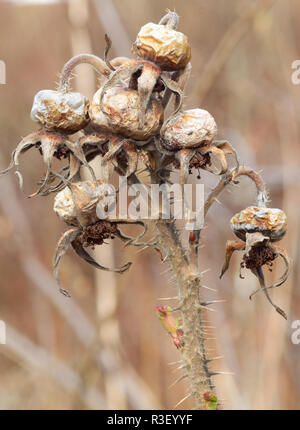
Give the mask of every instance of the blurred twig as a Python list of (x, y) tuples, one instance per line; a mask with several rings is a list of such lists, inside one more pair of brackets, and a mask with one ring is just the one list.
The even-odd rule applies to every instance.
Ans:
[[(124, 381), (119, 376), (121, 368), (123, 364), (119, 357), (119, 350), (120, 346), (119, 337), (119, 325), (115, 314), (117, 306), (117, 289), (115, 273), (107, 271), (101, 271), (94, 268), (94, 273), (96, 288), (96, 308), (99, 328), (98, 331), (99, 341), (102, 347), (109, 349), (111, 354), (115, 356), (116, 367), (115, 371), (103, 374), (107, 404), (109, 409), (127, 409)], [(68, 0), (68, 6), (69, 16), (71, 23), (72, 54), (75, 55), (81, 52), (91, 53), (92, 48), (90, 35), (88, 30), (89, 10), (88, 0)], [(95, 87), (93, 71), (89, 69), (92, 73), (83, 73), (76, 76), (76, 89), (81, 93), (86, 94), (88, 89), (88, 94), (93, 94)], [(114, 247), (112, 242), (103, 247), (97, 247), (95, 254), (96, 259), (103, 262), (107, 267), (114, 267)], [(100, 176), (100, 166), (98, 160), (94, 160), (93, 168), (97, 176)], [(84, 171), (83, 178), (87, 179), (85, 173)]]
[(196, 94), (199, 101), (201, 103), (209, 92), (230, 55), (236, 46), (246, 33), (247, 33), (256, 17), (260, 14), (264, 12), (273, 5), (276, 0), (266, 0), (264, 1), (256, 1), (255, 3), (251, 3), (242, 15), (238, 17), (229, 29), (227, 30), (210, 58), (204, 66), (203, 71), (199, 74), (195, 88), (192, 92)]
[(96, 389), (87, 387), (85, 391), (81, 389), (81, 379), (79, 374), (69, 367), (49, 354), (48, 351), (41, 347), (36, 345), (25, 336), (7, 324), (6, 325), (6, 343), (5, 347), (1, 348), (4, 354), (6, 354), (13, 358), (16, 357), (17, 361), (23, 365), (42, 371), (48, 376), (52, 377), (57, 383), (72, 395), (76, 395), (79, 396), (84, 405), (88, 408), (95, 409), (101, 409), (106, 407), (105, 400), (102, 394), (97, 391)]
[[(299, 195), (299, 181), (291, 182), (291, 173), (290, 166), (291, 160), (299, 160), (299, 131), (296, 119), (298, 115), (297, 108), (298, 100), (290, 85), (290, 72), (286, 66), (292, 58), (296, 58), (297, 54), (290, 29), (292, 24), (290, 6), (289, 4), (278, 3), (275, 10), (278, 19), (281, 23), (283, 31), (279, 36), (276, 28), (267, 35), (272, 41), (277, 52), (274, 56), (278, 61), (278, 71), (287, 91), (283, 110), (283, 103), (275, 103), (275, 115), (279, 136), (281, 160), (280, 169), (282, 174), (283, 206), (287, 214), (289, 222), (292, 228), (286, 238), (287, 247), (293, 256), (296, 255), (299, 237), (299, 208), (295, 204)], [(264, 331), (265, 338), (260, 367), (258, 390), (254, 405), (256, 408), (267, 396), (268, 402), (266, 406), (273, 409), (279, 408), (281, 403), (283, 363), (286, 352), (286, 325), (274, 317), (269, 310), (268, 323)], [(287, 284), (281, 294), (281, 300), (289, 317), (292, 304), (295, 271), (292, 271)], [(272, 372), (268, 371), (270, 360), (272, 360)], [(276, 345), (273, 341), (276, 336)]]
[(93, 0), (93, 3), (98, 16), (98, 18), (102, 26), (105, 31), (109, 36), (112, 41), (114, 51), (116, 56), (123, 55), (129, 55), (131, 48), (131, 42), (126, 30), (123, 24), (112, 0)]

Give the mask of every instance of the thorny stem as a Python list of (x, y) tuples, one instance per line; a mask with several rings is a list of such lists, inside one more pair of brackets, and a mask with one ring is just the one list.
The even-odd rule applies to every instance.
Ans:
[(76, 66), (83, 63), (87, 63), (91, 65), (98, 73), (107, 77), (111, 74), (111, 70), (109, 68), (102, 59), (92, 54), (80, 54), (71, 58), (64, 66), (61, 73), (58, 90), (64, 93), (69, 91), (71, 77), (73, 71)]
[(222, 177), (214, 189), (210, 193), (207, 198), (204, 207), (204, 217), (206, 216), (209, 210), (212, 205), (216, 200), (218, 196), (225, 187), (229, 184), (235, 182), (238, 177), (242, 176), (246, 176), (250, 178), (254, 183), (256, 187), (257, 195), (257, 205), (261, 207), (267, 206), (268, 198), (268, 194), (261, 176), (250, 167), (242, 166), (236, 171), (235, 169), (230, 171)]
[[(183, 366), (189, 382), (191, 390), (191, 395), (194, 399), (196, 409), (205, 409), (204, 393), (211, 391), (215, 391), (211, 378), (212, 375), (208, 367), (208, 361), (205, 343), (205, 331), (203, 325), (202, 316), (205, 305), (201, 299), (201, 276), (190, 262), (181, 242), (174, 220), (169, 220), (159, 219), (154, 221), (159, 234), (159, 244), (165, 254), (170, 265), (170, 269), (176, 281), (182, 319), (182, 327), (184, 334), (184, 346), (182, 350)], [(152, 177), (152, 183), (157, 182), (157, 178)]]
[(268, 201), (268, 194), (265, 185), (261, 176), (256, 172), (250, 168), (249, 167), (241, 166), (238, 170), (236, 174), (233, 178), (234, 181), (236, 177), (241, 176), (247, 176), (255, 183), (257, 191), (257, 205), (260, 207), (265, 207)]

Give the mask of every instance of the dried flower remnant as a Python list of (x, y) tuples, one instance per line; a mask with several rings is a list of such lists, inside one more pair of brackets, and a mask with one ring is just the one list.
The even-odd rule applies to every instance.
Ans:
[[(250, 298), (259, 291), (264, 291), (268, 300), (280, 315), (287, 319), (285, 312), (272, 302), (268, 292), (269, 289), (282, 285), (287, 279), (290, 269), (290, 259), (285, 251), (272, 243), (282, 239), (286, 232), (287, 228), (287, 218), (285, 213), (281, 209), (251, 206), (234, 215), (230, 221), (231, 227), (234, 233), (243, 242), (232, 241), (228, 241), (226, 245), (226, 255), (225, 260), (220, 277), (222, 277), (228, 269), (233, 252), (237, 250), (245, 250), (241, 267), (245, 267), (251, 270), (253, 274), (257, 277), (260, 283), (261, 289), (254, 291), (250, 296)], [(282, 276), (272, 285), (266, 287), (262, 268), (264, 266), (272, 267), (273, 262), (278, 255), (281, 256), (285, 264), (285, 270)]]

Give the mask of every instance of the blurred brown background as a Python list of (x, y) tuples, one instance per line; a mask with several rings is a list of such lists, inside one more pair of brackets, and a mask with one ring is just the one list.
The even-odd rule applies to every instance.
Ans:
[[(192, 48), (192, 76), (187, 89), (186, 108), (202, 106), (214, 115), (219, 127), (219, 137), (229, 139), (238, 151), (242, 162), (261, 171), (271, 193), (272, 206), (284, 208), (289, 220), (288, 234), (282, 243), (293, 259), (293, 270), (288, 282), (271, 293), (274, 300), (290, 316), (287, 322), (278, 315), (260, 293), (250, 303), (248, 296), (257, 286), (256, 279), (245, 271), (243, 280), (239, 278), (240, 255), (235, 255), (229, 272), (220, 282), (218, 275), (222, 265), (226, 239), (233, 239), (228, 220), (233, 214), (254, 202), (254, 188), (246, 179), (231, 193), (225, 191), (209, 215), (204, 233), (201, 262), (207, 285), (218, 290), (207, 297), (226, 299), (226, 303), (218, 304), (208, 317), (216, 328), (210, 346), (224, 357), (214, 368), (235, 373), (216, 377), (216, 384), (225, 409), (298, 409), (300, 402), (300, 345), (291, 343), (292, 321), (300, 320), (299, 265), (300, 177), (299, 110), (300, 85), (293, 85), (291, 63), (300, 57), (300, 3), (296, 0), (259, 1), (243, 0), (121, 0), (71, 0), (42, 5), (24, 5), (25, 1), (0, 1), (0, 57), (7, 65), (7, 84), (0, 86), (0, 168), (8, 166), (10, 154), (22, 137), (37, 129), (29, 115), (34, 94), (41, 89), (54, 89), (58, 74), (67, 59), (80, 52), (92, 52), (103, 57), (105, 31), (113, 41), (112, 55), (130, 55), (130, 47), (140, 27), (148, 21), (158, 22), (166, 9), (176, 10), (180, 17), (180, 30), (188, 35)], [(58, 292), (51, 270), (53, 249), (64, 227), (52, 211), (53, 197), (27, 200), (18, 187), (16, 178), (13, 173), (0, 179), (0, 319), (7, 324), (7, 345), (0, 345), (0, 409), (67, 409), (172, 408), (188, 392), (184, 381), (170, 388), (180, 373), (172, 363), (181, 358), (155, 316), (155, 306), (166, 303), (157, 299), (176, 295), (176, 288), (168, 280), (167, 268), (151, 250), (140, 252), (125, 250), (116, 242), (96, 251), (102, 263), (115, 264), (129, 259), (135, 262), (129, 272), (121, 276), (96, 272), (70, 252), (63, 258), (60, 275), (73, 296), (69, 301)], [(38, 151), (21, 158), (27, 194), (34, 189), (43, 169)], [(73, 86), (88, 96), (92, 95), (96, 85), (96, 77), (87, 65), (78, 66)], [(216, 182), (216, 178), (203, 173), (201, 178), (210, 187)], [(269, 282), (284, 269), (278, 260)], [(192, 408), (192, 401), (186, 401), (179, 408)]]

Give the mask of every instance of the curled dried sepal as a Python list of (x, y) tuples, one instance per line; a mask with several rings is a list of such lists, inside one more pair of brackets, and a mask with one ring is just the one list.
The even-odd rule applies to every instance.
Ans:
[(64, 92), (49, 90), (41, 90), (35, 95), (31, 112), (31, 116), (32, 120), (40, 124), (48, 130), (63, 132), (69, 134), (74, 133), (83, 128), (88, 124), (89, 120), (88, 112), (89, 104), (88, 100), (81, 94), (77, 92)]
[(61, 178), (61, 175), (51, 175), (51, 168), (53, 157), (57, 157), (59, 159), (69, 157), (69, 165), (63, 168), (67, 170), (67, 175), (61, 179), (67, 180), (71, 180), (78, 172), (80, 168), (80, 163), (86, 166), (90, 171), (94, 181), (96, 181), (95, 175), (93, 169), (87, 162), (80, 142), (73, 142), (68, 139), (66, 135), (41, 129), (37, 132), (31, 133), (21, 141), (11, 155), (11, 161), (8, 168), (0, 172), (0, 175), (5, 174), (14, 167), (15, 167), (19, 178), (20, 188), (23, 189), (23, 179), (21, 174), (19, 171), (19, 156), (33, 147), (37, 147), (40, 151), (42, 155), (47, 168), (45, 176), (40, 183), (40, 186), (36, 192), (29, 195), (29, 197), (34, 197), (38, 195), (45, 195), (56, 191), (62, 187), (62, 181), (57, 186), (47, 188), (47, 185), (51, 184), (56, 176)]
[(166, 305), (167, 306), (157, 306), (156, 309), (157, 316), (158, 316), (163, 326), (170, 335), (172, 338), (175, 345), (178, 349), (180, 349), (184, 346), (183, 337), (183, 331), (180, 327), (179, 320), (172, 315), (172, 311), (171, 307)]
[(213, 173), (218, 175), (222, 175), (228, 171), (228, 164), (226, 156), (229, 155), (233, 156), (235, 163), (235, 172), (239, 167), (239, 163), (236, 151), (228, 141), (222, 141), (214, 140), (210, 145), (206, 145), (202, 147), (198, 150), (202, 155), (209, 154), (213, 155), (220, 164), (220, 168), (216, 170), (217, 169), (211, 169), (209, 166), (205, 166), (205, 169)]
[(61, 292), (65, 295), (69, 297), (70, 297), (70, 295), (67, 290), (63, 289), (61, 285), (58, 272), (59, 266), (60, 261), (62, 257), (66, 252), (68, 249), (70, 245), (76, 238), (80, 232), (81, 231), (77, 228), (72, 228), (63, 233), (57, 244), (53, 260), (53, 273)]
[[(52, 193), (56, 193), (62, 190), (65, 186), (67, 182), (72, 182), (76, 176), (78, 177), (80, 170), (81, 166), (81, 162), (70, 152), (69, 159), (69, 164), (58, 171), (58, 173), (54, 173), (52, 172), (49, 177), (48, 184), (52, 183), (59, 177), (64, 178), (58, 181), (55, 185), (47, 187), (42, 191), (38, 193), (41, 196), (46, 196)], [(38, 184), (43, 184), (43, 180), (39, 181), (38, 180)]]
[[(193, 168), (203, 169), (217, 175), (222, 175), (228, 171), (228, 164), (226, 156), (228, 155), (232, 155), (236, 164), (235, 170), (238, 169), (239, 163), (237, 157), (236, 152), (229, 142), (225, 141), (226, 142), (213, 141), (210, 145), (206, 145), (195, 149), (190, 149), (186, 148), (180, 150), (175, 153), (175, 159), (179, 161), (180, 173), (180, 182), (182, 185), (186, 183), (188, 176)], [(164, 153), (164, 150), (158, 139), (155, 141), (157, 149)], [(216, 168), (211, 155), (215, 156), (214, 157), (220, 165)], [(172, 154), (172, 152), (167, 152), (168, 156)]]
[(110, 271), (122, 273), (130, 268), (131, 262), (128, 262), (119, 268), (107, 268), (101, 265), (84, 249), (81, 237), (80, 236), (82, 233), (82, 229), (74, 227), (62, 234), (56, 247), (53, 262), (53, 270), (54, 276), (60, 288), (60, 292), (66, 296), (70, 298), (68, 291), (61, 287), (58, 271), (61, 259), (71, 245), (79, 257), (93, 266), (101, 270)]
[(235, 251), (239, 251), (245, 249), (245, 244), (244, 242), (234, 241), (227, 241), (226, 244), (225, 257), (225, 261), (222, 268), (220, 276), (220, 280), (222, 278), (225, 273), (228, 269), (230, 264), (231, 258), (234, 252)]
[(256, 290), (250, 295), (250, 299), (258, 292), (264, 290), (268, 290), (277, 287), (281, 286), (287, 280), (289, 275), (292, 262), (287, 253), (285, 249), (279, 248), (279, 247), (272, 244), (269, 244), (269, 248), (273, 251), (275, 257), (276, 256), (280, 256), (282, 259), (284, 263), (285, 267), (285, 269), (283, 273), (279, 278), (279, 279), (272, 284), (268, 286), (265, 286), (261, 288)]
[(123, 273), (129, 269), (132, 263), (130, 262), (125, 263), (124, 265), (119, 268), (108, 268), (99, 264), (84, 248), (82, 244), (82, 243), (77, 240), (76, 240), (72, 242), (72, 246), (78, 256), (88, 263), (92, 265), (94, 267), (101, 270), (114, 272), (119, 273)]
[(137, 170), (138, 162), (138, 153), (136, 149), (136, 145), (141, 142), (133, 142), (127, 139), (123, 139), (122, 137), (112, 136), (109, 141), (108, 146), (108, 152), (101, 158), (102, 169), (108, 169), (111, 164), (107, 163), (114, 158), (123, 150), (123, 154), (125, 155), (126, 161), (126, 171), (125, 169), (124, 174), (127, 178)]
[(120, 86), (116, 86), (108, 89), (103, 96), (102, 109), (101, 108), (101, 95), (103, 90), (99, 89), (94, 95), (90, 110), (91, 119), (101, 130), (110, 132), (141, 141), (145, 141), (158, 132), (163, 121), (163, 109), (161, 103), (154, 99), (151, 99), (145, 117), (145, 123), (142, 129), (139, 126), (140, 104), (139, 93), (135, 90)]
[(23, 138), (11, 155), (11, 160), (10, 164), (8, 168), (0, 172), (0, 175), (5, 174), (15, 166), (18, 176), (21, 189), (23, 188), (23, 179), (21, 174), (19, 171), (19, 159), (20, 155), (24, 153), (33, 147), (37, 146), (40, 150), (43, 156), (44, 161), (47, 167), (46, 175), (37, 191), (29, 196), (30, 197), (35, 196), (44, 192), (47, 185), (52, 182), (52, 178), (50, 177), (50, 173), (52, 160), (54, 155), (59, 152), (61, 148), (65, 145), (66, 137), (58, 133), (50, 132), (43, 129), (37, 132), (31, 133), (27, 137)]
[[(263, 291), (271, 304), (276, 310), (280, 314), (286, 319), (287, 319), (285, 312), (280, 308), (274, 304), (269, 295), (268, 290), (271, 288), (277, 287), (283, 284), (287, 279), (289, 274), (291, 261), (288, 256), (285, 250), (283, 250), (272, 244), (270, 237), (263, 235), (261, 232), (255, 231), (250, 233), (246, 233), (246, 242), (228, 241), (226, 245), (225, 262), (220, 277), (220, 279), (227, 270), (229, 266), (230, 260), (234, 251), (246, 250), (240, 267), (245, 267), (251, 270), (254, 275), (258, 278), (261, 288), (255, 291), (250, 295), (250, 299), (259, 291)], [(269, 286), (265, 285), (264, 275), (262, 269), (263, 266), (272, 266), (273, 261), (278, 255), (282, 257), (286, 266), (283, 274), (276, 282)]]
[(286, 215), (282, 210), (275, 208), (268, 208), (264, 207), (250, 206), (232, 217), (230, 222), (232, 230), (236, 236), (245, 241), (247, 233), (259, 232), (268, 237), (272, 242), (281, 240), (284, 235), (285, 235), (287, 227), (287, 219)]
[[(269, 302), (274, 308), (283, 318), (287, 320), (287, 316), (285, 312), (278, 306), (274, 303), (270, 297), (268, 292), (268, 288), (266, 287), (265, 282), (264, 275), (261, 267), (254, 269), (252, 269), (253, 274), (258, 278), (261, 288), (261, 289), (265, 294), (266, 297)], [(250, 298), (251, 300), (251, 295)]]
[(190, 60), (191, 56), (191, 49), (187, 37), (183, 33), (179, 32), (167, 25), (160, 24), (148, 23), (141, 28), (134, 44), (134, 48), (138, 56), (143, 59), (152, 61), (164, 70), (169, 71), (175, 71), (184, 68)]

